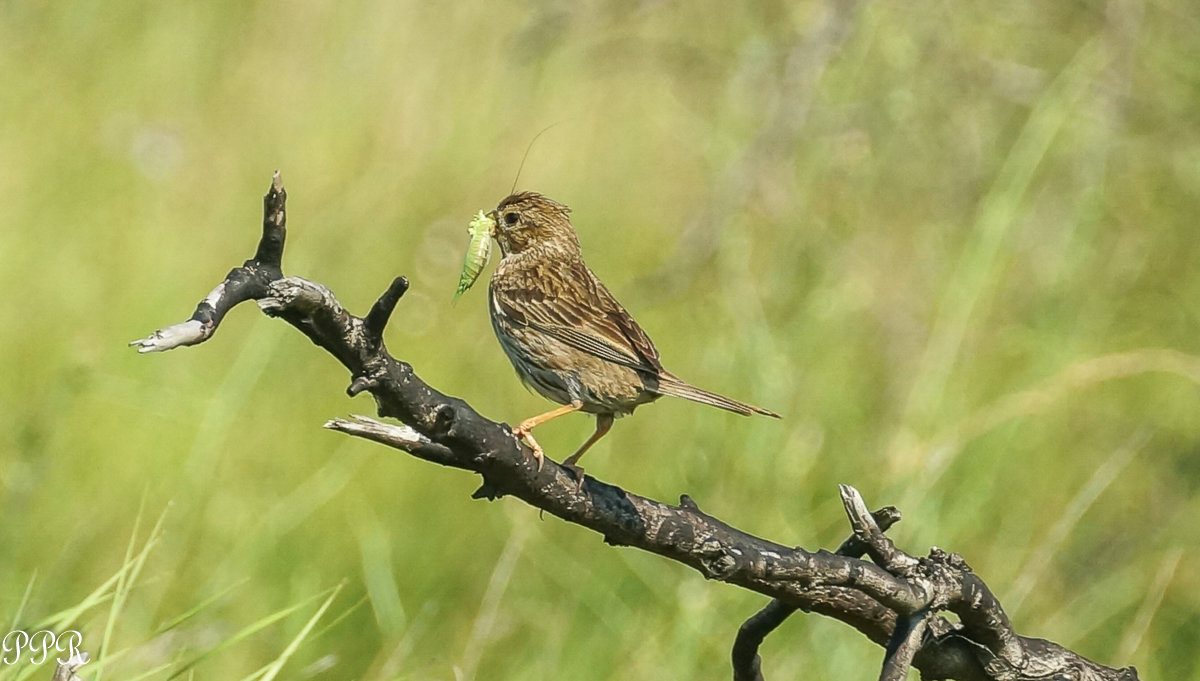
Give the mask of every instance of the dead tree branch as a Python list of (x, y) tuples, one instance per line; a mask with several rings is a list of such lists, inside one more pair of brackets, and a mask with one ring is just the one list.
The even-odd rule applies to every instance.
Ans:
[[(911, 665), (925, 678), (970, 681), (1074, 680), (1083, 681), (1137, 681), (1136, 670), (1104, 667), (1051, 642), (1017, 635), (997, 599), (959, 556), (936, 549), (921, 559), (900, 551), (883, 533), (899, 517), (894, 508), (871, 514), (857, 491), (843, 485), (841, 493), (854, 535), (835, 553), (790, 547), (747, 534), (702, 511), (686, 496), (674, 506), (635, 495), (587, 475), (580, 486), (571, 472), (548, 460), (542, 470), (507, 425), (484, 418), (463, 400), (440, 393), (420, 379), (409, 364), (393, 358), (382, 341), (383, 327), (409, 284), (398, 277), (363, 319), (347, 312), (326, 287), (304, 279), (284, 276), (281, 268), (286, 222), (286, 195), (278, 172), (264, 200), (263, 233), (255, 256), (231, 272), (198, 306), (190, 319), (132, 343), (143, 354), (196, 344), (211, 338), (227, 311), (245, 300), (255, 300), (264, 313), (287, 321), (348, 368), (352, 377), (348, 393), (370, 392), (380, 416), (398, 418), (404, 425), (387, 424), (363, 417), (331, 420), (326, 427), (401, 449), (421, 459), (479, 474), (483, 482), (473, 497), (493, 499), (510, 495), (567, 521), (598, 531), (610, 545), (636, 547), (691, 566), (707, 578), (741, 586), (775, 600), (743, 625), (734, 648), (735, 679), (761, 679), (757, 650), (762, 639), (797, 608), (844, 621), (886, 649), (880, 680), (902, 679)], [(959, 617), (955, 624), (937, 614), (945, 610)]]

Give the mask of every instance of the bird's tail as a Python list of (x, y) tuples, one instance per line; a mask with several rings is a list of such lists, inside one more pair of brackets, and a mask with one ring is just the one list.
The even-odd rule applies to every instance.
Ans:
[(720, 408), (745, 416), (756, 414), (777, 418), (781, 417), (774, 412), (701, 389), (682, 380), (672, 374), (663, 373), (658, 378), (658, 385), (650, 389), (655, 393), (663, 395), (677, 397)]

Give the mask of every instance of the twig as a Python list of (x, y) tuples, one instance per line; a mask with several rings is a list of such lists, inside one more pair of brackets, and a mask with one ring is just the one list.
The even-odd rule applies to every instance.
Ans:
[(264, 212), (263, 231), (255, 256), (230, 272), (198, 305), (189, 320), (156, 331), (148, 337), (134, 341), (129, 344), (138, 348), (139, 353), (160, 352), (183, 346), (199, 344), (211, 337), (228, 311), (239, 303), (263, 297), (267, 284), (282, 277), (281, 260), (286, 234), (286, 194), (279, 171), (274, 172), (270, 189), (264, 197)]
[(79, 670), (90, 661), (90, 657), (88, 653), (84, 652), (75, 652), (68, 658), (66, 662), (57, 662), (54, 673), (52, 677), (52, 681), (83, 681), (76, 673)]
[[(764, 639), (796, 611), (797, 607), (775, 598), (758, 612), (743, 623), (738, 631), (731, 654), (734, 681), (763, 681), (761, 670), (761, 661), (758, 651)], [(871, 514), (881, 531), (885, 531), (902, 519), (898, 509), (888, 506)], [(866, 544), (852, 534), (837, 550), (835, 554), (851, 558), (857, 558), (863, 555), (867, 549)]]

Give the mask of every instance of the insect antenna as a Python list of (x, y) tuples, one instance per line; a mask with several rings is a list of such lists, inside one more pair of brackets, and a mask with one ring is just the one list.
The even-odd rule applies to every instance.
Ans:
[(544, 128), (533, 137), (529, 143), (524, 153), (512, 186), (510, 190), (510, 195), (514, 193), (526, 160), (534, 144), (541, 135), (562, 123), (564, 121), (558, 121)]

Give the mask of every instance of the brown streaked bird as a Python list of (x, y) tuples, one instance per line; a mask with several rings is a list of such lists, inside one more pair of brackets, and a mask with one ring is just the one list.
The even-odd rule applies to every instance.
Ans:
[(569, 218), (570, 208), (535, 192), (520, 192), (506, 197), (491, 214), (496, 223), (495, 235), (503, 256), (489, 283), (489, 307), (491, 322), (498, 339), (521, 379), (543, 396), (564, 406), (522, 421), (513, 432), (530, 446), (541, 468), (544, 453), (530, 432), (534, 427), (575, 410), (596, 414), (596, 431), (562, 465), (574, 470), (582, 483), (582, 469), (575, 464), (589, 448), (609, 431), (614, 419), (664, 395), (679, 397), (744, 415), (760, 414), (780, 418), (773, 412), (695, 387), (665, 369), (650, 338), (584, 263), (578, 238)]

